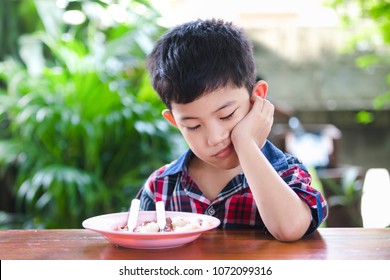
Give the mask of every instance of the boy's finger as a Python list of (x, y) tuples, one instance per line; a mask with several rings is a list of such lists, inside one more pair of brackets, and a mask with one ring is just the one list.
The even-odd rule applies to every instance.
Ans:
[(261, 106), (260, 108), (261, 110), (264, 99), (258, 96), (253, 95), (251, 98), (251, 101), (252, 105), (256, 104), (256, 103), (260, 105)]
[(262, 110), (262, 112), (266, 113), (273, 114), (275, 109), (273, 104), (267, 100), (264, 100)]

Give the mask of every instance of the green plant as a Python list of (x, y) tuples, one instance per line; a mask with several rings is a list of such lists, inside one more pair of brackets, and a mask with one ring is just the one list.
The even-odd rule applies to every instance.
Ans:
[(0, 60), (10, 55), (17, 57), (19, 57), (17, 40), (20, 35), (34, 31), (42, 27), (42, 26), (37, 13), (35, 12), (35, 8), (33, 0), (25, 0), (21, 1), (9, 0), (0, 0), (0, 7)]
[[(131, 20), (120, 23), (113, 21), (110, 26), (99, 27), (97, 19), (92, 16), (81, 26), (70, 26), (61, 21), (61, 15), (65, 10), (54, 6), (49, 9), (43, 5), (49, 2), (36, 0), (37, 10), (46, 29), (21, 38), (21, 48), (23, 63), (10, 59), (0, 64), (0, 79), (6, 86), (6, 90), (0, 93), (0, 122), (4, 124), (4, 130), (0, 144), (0, 170), (16, 168), (14, 187), (16, 198), (16, 211), (20, 222), (20, 214), (25, 215), (20, 227), (30, 228), (78, 228), (86, 217), (103, 213), (126, 210), (130, 201), (151, 171), (160, 165), (172, 159), (173, 148), (171, 144), (174, 134), (171, 129), (160, 117), (161, 106), (150, 85), (144, 65), (144, 61), (153, 41), (163, 31), (155, 23), (157, 14), (146, 1), (130, 1), (123, 9)], [(93, 13), (92, 7), (105, 11), (110, 7), (102, 1), (80, 1), (80, 8), (86, 15)], [(134, 4), (144, 8), (141, 16), (134, 11)], [(93, 5), (86, 11), (86, 3)], [(59, 26), (52, 26), (56, 21)]]
[[(347, 52), (359, 54), (356, 60), (356, 65), (363, 69), (370, 69), (370, 67), (379, 66), (388, 69), (390, 64), (390, 2), (387, 0), (372, 0), (368, 1), (356, 0), (351, 0), (347, 1), (341, 0), (326, 0), (327, 5), (331, 6), (339, 13), (345, 28), (348, 28), (352, 34), (349, 39), (349, 43), (346, 47)], [(379, 92), (377, 96), (372, 100), (373, 109), (376, 110), (388, 109), (390, 104), (390, 91), (385, 92)], [(356, 115), (358, 122), (365, 124), (373, 122), (375, 119), (373, 114), (368, 111), (361, 111)], [(385, 80), (390, 87), (390, 71)]]
[(360, 212), (360, 206), (362, 193), (362, 189), (363, 181), (361, 177), (361, 172), (360, 168), (356, 167), (347, 167), (342, 168), (341, 177), (336, 179), (332, 178), (322, 177), (324, 191), (325, 189), (327, 193), (327, 199), (330, 215), (332, 215), (332, 208), (339, 207), (345, 211), (347, 219), (349, 219), (348, 224), (357, 226), (361, 226), (362, 222)]

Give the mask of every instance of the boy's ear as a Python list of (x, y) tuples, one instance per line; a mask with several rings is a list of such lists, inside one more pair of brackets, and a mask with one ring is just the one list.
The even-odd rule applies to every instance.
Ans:
[(170, 123), (174, 126), (177, 127), (177, 126), (176, 122), (172, 113), (169, 109), (164, 109), (162, 112), (163, 117)]
[(254, 85), (252, 93), (253, 94), (262, 98), (265, 99), (267, 94), (268, 89), (268, 85), (265, 81), (261, 80)]

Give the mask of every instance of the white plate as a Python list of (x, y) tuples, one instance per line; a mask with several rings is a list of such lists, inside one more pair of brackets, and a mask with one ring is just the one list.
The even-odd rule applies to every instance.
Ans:
[[(203, 228), (189, 231), (171, 232), (144, 233), (125, 231), (117, 231), (118, 227), (126, 226), (128, 216), (128, 212), (115, 213), (97, 216), (84, 220), (82, 224), (84, 228), (97, 232), (101, 234), (113, 243), (122, 247), (140, 249), (161, 249), (181, 246), (195, 240), (204, 232), (218, 227), (220, 223), (219, 219), (211, 216), (193, 213), (183, 212), (178, 212), (166, 211), (166, 217), (173, 217), (178, 216), (191, 219), (201, 219), (203, 222)], [(139, 225), (146, 221), (156, 221), (156, 211), (140, 211), (139, 213), (137, 225)]]

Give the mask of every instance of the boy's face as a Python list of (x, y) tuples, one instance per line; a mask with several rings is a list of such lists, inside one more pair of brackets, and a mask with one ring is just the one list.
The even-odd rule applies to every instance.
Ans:
[(205, 163), (221, 169), (231, 169), (239, 166), (239, 161), (231, 140), (231, 132), (238, 122), (244, 118), (251, 108), (250, 95), (245, 87), (239, 88), (225, 87), (204, 95), (198, 99), (190, 103), (184, 104), (179, 104), (175, 103), (171, 104), (172, 111), (166, 110), (163, 113), (164, 117), (179, 129), (191, 149), (198, 158)]

